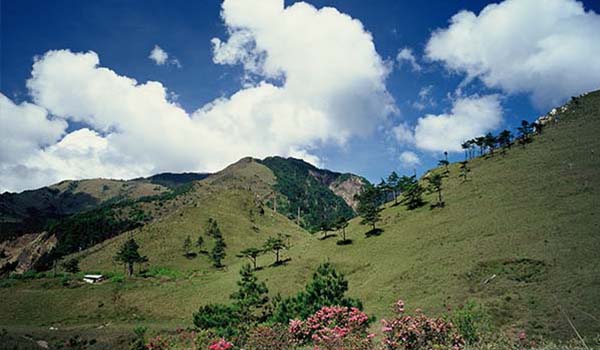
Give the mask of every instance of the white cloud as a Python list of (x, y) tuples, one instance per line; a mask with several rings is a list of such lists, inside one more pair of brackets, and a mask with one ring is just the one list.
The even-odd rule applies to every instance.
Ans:
[(530, 93), (533, 101), (540, 109), (559, 104), (572, 95), (600, 88), (600, 46), (597, 41), (600, 30), (600, 16), (592, 11), (586, 12), (582, 3), (572, 0), (507, 0), (500, 3), (486, 6), (478, 15), (469, 11), (461, 11), (452, 17), (449, 27), (435, 31), (426, 46), (426, 56), (431, 60), (443, 62), (449, 70), (466, 73), (467, 81), (478, 77), (488, 87), (501, 89), (508, 93)]
[(414, 132), (407, 123), (402, 123), (392, 128), (392, 132), (397, 142), (401, 144), (406, 144), (410, 145), (414, 144)]
[[(27, 86), (37, 108), (65, 121), (82, 123), (88, 127), (72, 132), (56, 143), (57, 138), (28, 146), (29, 157), (1, 164), (6, 170), (0, 180), (0, 189), (12, 191), (49, 184), (65, 178), (104, 177), (130, 178), (165, 171), (215, 171), (245, 156), (265, 157), (270, 155), (301, 156), (316, 164), (321, 161), (310, 151), (327, 144), (344, 145), (350, 137), (368, 135), (391, 113), (396, 113), (394, 102), (384, 86), (388, 71), (375, 49), (372, 38), (360, 22), (332, 8), (317, 9), (302, 2), (283, 8), (283, 1), (225, 0), (222, 15), (230, 35), (227, 41), (213, 39), (215, 62), (222, 64), (243, 64), (246, 73), (254, 76), (258, 82), (247, 86), (228, 97), (215, 100), (193, 113), (188, 113), (170, 99), (171, 94), (161, 83), (152, 81), (140, 83), (100, 65), (99, 58), (94, 52), (76, 53), (66, 50), (50, 51), (36, 60)], [(19, 121), (13, 116), (1, 124), (15, 124)], [(20, 178), (23, 173), (29, 174), (27, 180)]]
[(168, 58), (170, 57), (168, 53), (158, 45), (155, 45), (148, 57), (158, 65), (173, 65), (181, 69), (181, 64), (177, 58)]
[(59, 140), (64, 133), (68, 125), (65, 121), (58, 119), (50, 119), (45, 109), (33, 104), (24, 102), (19, 105), (14, 104), (11, 100), (4, 95), (0, 93), (0, 166), (10, 163), (18, 161), (29, 156), (38, 148), (47, 146), (54, 143)]
[(406, 168), (413, 168), (420, 165), (421, 161), (417, 154), (411, 151), (404, 151), (400, 154), (399, 158), (401, 163), (401, 167)]
[(479, 96), (476, 95), (468, 97), (460, 97), (454, 101), (451, 112), (438, 115), (427, 115), (418, 119), (414, 132), (415, 145), (421, 149), (434, 152), (438, 151), (461, 152), (461, 144), (466, 140), (483, 134), (500, 126), (502, 119), (502, 109), (499, 96), (495, 95)]
[(404, 62), (405, 62), (409, 63), (413, 71), (417, 72), (421, 72), (422, 68), (418, 63), (416, 58), (413, 53), (413, 49), (406, 47), (399, 50), (399, 51), (396, 58), (400, 66), (402, 66)]

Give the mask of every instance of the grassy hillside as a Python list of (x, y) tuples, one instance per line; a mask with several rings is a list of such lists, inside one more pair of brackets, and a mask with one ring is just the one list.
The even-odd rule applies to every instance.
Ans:
[[(260, 244), (266, 237), (281, 232), (291, 234), (292, 250), (283, 254), (291, 259), (286, 265), (272, 267), (273, 256), (261, 256), (258, 277), (266, 281), (271, 293), (292, 294), (304, 285), (318, 263), (329, 260), (348, 276), (350, 284), (350, 296), (362, 298), (367, 312), (378, 317), (387, 317), (390, 304), (398, 298), (405, 299), (409, 309), (419, 307), (430, 313), (439, 313), (473, 298), (488, 309), (498, 327), (508, 331), (520, 329), (553, 338), (572, 338), (573, 332), (567, 321), (568, 316), (583, 336), (593, 338), (600, 332), (600, 216), (600, 142), (595, 134), (600, 128), (600, 91), (588, 95), (560, 116), (560, 122), (547, 128), (524, 148), (516, 146), (506, 154), (472, 160), (469, 182), (458, 179), (458, 165), (451, 165), (449, 178), (444, 180), (445, 208), (430, 210), (428, 205), (410, 212), (402, 206), (388, 206), (382, 211), (381, 236), (365, 237), (369, 228), (359, 224), (360, 218), (351, 221), (347, 231), (354, 244), (342, 246), (336, 244), (336, 238), (322, 240), (310, 235), (284, 217), (266, 208), (264, 215), (257, 215), (256, 188), (266, 189), (275, 177), (266, 168), (254, 162), (232, 168), (228, 176), (202, 180), (219, 182), (222, 186), (199, 185), (186, 199), (187, 204), (160, 220), (130, 233), (140, 242), (142, 254), (148, 255), (153, 277), (139, 277), (120, 283), (110, 281), (97, 285), (72, 284), (63, 288), (59, 279), (9, 280), (0, 289), (0, 299), (11, 301), (0, 304), (0, 326), (10, 330), (46, 328), (50, 325), (92, 327), (108, 322), (116, 330), (142, 323), (157, 327), (190, 326), (192, 313), (201, 305), (212, 302), (224, 302), (236, 287), (237, 272), (245, 260), (234, 256), (243, 248)], [(227, 247), (226, 269), (214, 269), (204, 254), (190, 260), (182, 255), (183, 240), (189, 233), (193, 240), (201, 233), (209, 216), (218, 219)], [(83, 271), (122, 272), (110, 259), (125, 235), (103, 243), (81, 253)], [(244, 185), (248, 179), (254, 179), (254, 186)]]

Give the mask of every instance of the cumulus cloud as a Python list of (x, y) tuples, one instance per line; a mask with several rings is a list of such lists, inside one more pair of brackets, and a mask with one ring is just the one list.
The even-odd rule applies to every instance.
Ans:
[(488, 5), (478, 14), (468, 11), (462, 11), (453, 16), (448, 27), (434, 32), (426, 46), (426, 55), (428, 59), (442, 62), (450, 70), (467, 74), (466, 82), (477, 77), (489, 88), (498, 88), (508, 93), (523, 93), (530, 94), (535, 105), (540, 108), (547, 108), (559, 104), (572, 95), (600, 88), (600, 46), (597, 41), (600, 30), (600, 16), (592, 11), (586, 11), (582, 3), (574, 0), (506, 0), (500, 3)]
[(399, 50), (399, 51), (396, 58), (400, 66), (402, 66), (405, 62), (409, 64), (411, 66), (412, 70), (416, 72), (421, 72), (422, 68), (418, 63), (416, 58), (413, 53), (413, 49), (406, 47)]
[(417, 154), (411, 151), (403, 151), (400, 155), (399, 157), (401, 165), (401, 167), (406, 168), (413, 168), (420, 165), (421, 161)]
[[(225, 0), (222, 15), (229, 32), (228, 40), (213, 39), (215, 63), (241, 65), (256, 81), (228, 97), (217, 99), (189, 114), (172, 100), (172, 94), (159, 81), (139, 82), (100, 65), (100, 59), (95, 52), (75, 53), (68, 50), (50, 51), (36, 60), (27, 86), (35, 104), (29, 105), (48, 121), (40, 126), (50, 137), (31, 137), (26, 159), (2, 161), (3, 173), (0, 182), (0, 190), (17, 190), (44, 185), (66, 178), (101, 177), (131, 178), (163, 171), (216, 171), (244, 156), (264, 157), (269, 155), (300, 156), (316, 164), (320, 162), (313, 151), (324, 145), (344, 145), (350, 137), (369, 135), (390, 113), (396, 113), (395, 104), (384, 86), (388, 70), (375, 49), (372, 38), (359, 21), (332, 8), (317, 9), (305, 3), (297, 3), (285, 8), (282, 0)], [(67, 124), (74, 122), (87, 127), (69, 133), (61, 139)], [(1, 126), (22, 122), (13, 114)], [(20, 178), (23, 173), (29, 174), (27, 181)]]
[(460, 97), (455, 100), (450, 112), (437, 115), (430, 114), (418, 119), (414, 132), (415, 145), (421, 149), (434, 152), (440, 151), (461, 152), (461, 144), (466, 140), (483, 134), (500, 126), (502, 119), (502, 109), (499, 96), (495, 95), (479, 96), (475, 95), (467, 97)]
[(154, 64), (161, 65), (173, 65), (181, 69), (181, 64), (177, 58), (168, 58), (170, 57), (168, 53), (156, 44), (150, 53), (151, 54), (147, 57), (156, 63)]
[(49, 118), (46, 110), (34, 104), (25, 102), (18, 105), (14, 104), (9, 98), (0, 93), (0, 165), (16, 162), (31, 155), (36, 149), (50, 145), (58, 141), (65, 131), (67, 127), (67, 123), (62, 120)]

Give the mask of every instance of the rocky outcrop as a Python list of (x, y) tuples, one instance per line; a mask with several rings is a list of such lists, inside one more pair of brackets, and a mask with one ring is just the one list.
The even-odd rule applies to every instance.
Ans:
[(50, 252), (56, 245), (57, 241), (56, 236), (50, 235), (46, 232), (38, 233), (25, 234), (13, 240), (0, 243), (0, 252), (2, 252), (2, 256), (0, 256), (0, 271), (3, 273), (13, 272), (22, 273), (30, 270), (38, 259), (46, 253)]
[(346, 174), (339, 176), (337, 180), (333, 182), (329, 185), (329, 189), (335, 194), (340, 197), (355, 211), (357, 210), (358, 203), (355, 196), (361, 192), (366, 183), (362, 177), (351, 174)]

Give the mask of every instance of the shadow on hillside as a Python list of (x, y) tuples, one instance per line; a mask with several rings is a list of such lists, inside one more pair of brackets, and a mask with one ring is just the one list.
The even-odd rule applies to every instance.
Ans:
[(198, 255), (198, 254), (194, 252), (190, 252), (182, 255), (188, 259), (193, 259), (197, 257)]
[(280, 261), (272, 263), (269, 267), (273, 267), (284, 266), (286, 265), (292, 260), (291, 257), (288, 257), (288, 258), (280, 260)]
[(353, 243), (353, 240), (351, 239), (347, 239), (343, 240), (339, 240), (335, 243), (338, 245), (349, 245)]
[(373, 229), (365, 233), (365, 235), (368, 239), (368, 237), (379, 236), (383, 233), (384, 230), (380, 228), (375, 228), (377, 229)]
[(328, 239), (332, 237), (336, 237), (338, 235), (336, 234), (329, 234), (319, 237), (319, 240), (324, 240)]
[(430, 205), (430, 209), (432, 210), (438, 208), (444, 208), (445, 206), (445, 202), (440, 202), (442, 203), (435, 203)]

